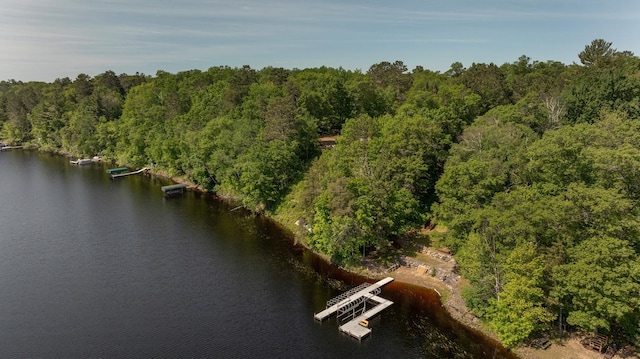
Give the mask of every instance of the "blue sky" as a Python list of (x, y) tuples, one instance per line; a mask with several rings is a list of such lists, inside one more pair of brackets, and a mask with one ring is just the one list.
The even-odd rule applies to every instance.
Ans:
[(109, 69), (119, 74), (140, 72), (154, 76), (157, 70), (174, 72), (224, 65), (239, 67), (246, 64), (258, 70), (264, 67), (304, 68), (324, 66), (366, 71), (373, 63), (401, 60), (411, 69), (419, 65), (434, 71), (446, 71), (453, 62), (460, 61), (466, 68), (473, 63), (496, 63), (515, 62), (522, 54), (539, 61), (555, 60), (568, 64), (579, 61), (577, 54), (594, 39), (602, 38), (613, 43), (613, 47), (640, 55), (640, 0), (353, 0), (331, 1), (287, 0), (1, 0), (0, 5), (0, 80), (48, 81), (67, 76), (73, 79), (82, 72), (93, 77)]

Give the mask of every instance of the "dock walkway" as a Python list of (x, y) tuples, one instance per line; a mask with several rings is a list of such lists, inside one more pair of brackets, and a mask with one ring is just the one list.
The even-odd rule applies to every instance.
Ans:
[(130, 172), (121, 173), (117, 173), (111, 174), (112, 179), (128, 176), (133, 175), (139, 174), (150, 170), (150, 169), (145, 167), (139, 170)]

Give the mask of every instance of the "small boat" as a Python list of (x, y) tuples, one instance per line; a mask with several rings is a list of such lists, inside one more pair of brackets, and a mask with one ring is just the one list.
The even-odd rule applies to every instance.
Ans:
[(358, 324), (363, 327), (368, 328), (369, 324), (368, 320), (364, 319), (362, 319)]
[(93, 160), (91, 159), (79, 159), (75, 161), (70, 161), (71, 164), (81, 165), (85, 165), (93, 163)]

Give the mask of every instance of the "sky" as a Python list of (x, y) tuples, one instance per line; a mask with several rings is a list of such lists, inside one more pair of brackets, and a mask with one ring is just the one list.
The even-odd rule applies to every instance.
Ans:
[(174, 73), (195, 69), (204, 70), (216, 66), (264, 68), (268, 66), (301, 69), (325, 66), (366, 72), (372, 65), (385, 61), (403, 61), (410, 70), (418, 66), (434, 71), (447, 71), (452, 63), (461, 62), (466, 68), (475, 63), (513, 63), (524, 54), (534, 61), (558, 61), (568, 64), (579, 62), (578, 55), (592, 40), (600, 38), (613, 43), (614, 48), (640, 54), (640, 0), (300, 0), (0, 0), (0, 80), (49, 81), (65, 77), (75, 79), (79, 73), (95, 76), (109, 70), (117, 73), (155, 75), (158, 70)]

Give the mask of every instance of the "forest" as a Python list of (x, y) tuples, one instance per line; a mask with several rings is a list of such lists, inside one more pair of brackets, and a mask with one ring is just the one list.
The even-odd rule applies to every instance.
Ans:
[[(444, 73), (419, 67), (409, 70), (402, 61), (374, 63), (367, 71), (323, 67), (306, 69), (212, 67), (205, 71), (127, 75), (107, 71), (94, 77), (82, 73), (74, 79), (60, 78), (51, 83), (9, 80), (0, 82), (0, 142), (31, 147), (42, 151), (80, 156), (100, 155), (118, 164), (133, 167), (152, 166), (157, 173), (184, 178), (200, 188), (234, 200), (253, 211), (298, 224), (298, 240), (338, 264), (351, 263), (373, 251), (393, 251), (394, 241), (436, 224), (447, 231), (431, 240), (452, 250), (462, 275), (469, 283), (462, 293), (469, 308), (495, 331), (509, 348), (536, 334), (557, 328), (606, 334), (640, 346), (640, 172), (640, 58), (629, 51), (618, 51), (607, 40), (595, 39), (578, 54), (580, 63), (566, 64), (555, 61), (534, 61), (523, 55), (511, 64), (474, 63), (467, 67), (457, 61)], [(335, 138), (335, 144), (323, 145), (319, 138)]]

